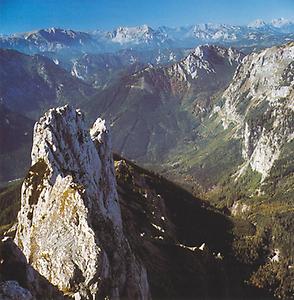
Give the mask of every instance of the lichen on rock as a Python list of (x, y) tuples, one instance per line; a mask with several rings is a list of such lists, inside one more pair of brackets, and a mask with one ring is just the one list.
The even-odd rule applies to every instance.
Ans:
[(123, 232), (120, 208), (118, 200), (109, 133), (104, 121), (97, 119), (90, 133), (86, 127), (83, 114), (69, 106), (65, 106), (50, 110), (35, 124), (32, 154), (32, 166), (22, 186), (21, 208), (18, 218), (18, 226), (15, 240), (28, 260), (37, 271), (55, 285), (65, 294), (78, 299), (93, 299), (98, 297), (144, 299), (150, 298), (146, 269), (135, 257)]

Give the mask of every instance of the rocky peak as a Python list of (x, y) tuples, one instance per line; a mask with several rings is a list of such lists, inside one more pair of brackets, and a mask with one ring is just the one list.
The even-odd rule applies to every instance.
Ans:
[(19, 224), (16, 235), (15, 241), (22, 250), (28, 260), (37, 271), (60, 289), (64, 294), (81, 299), (91, 299), (97, 297), (103, 297), (118, 298), (122, 297), (144, 299), (149, 298), (149, 291), (146, 271), (144, 267), (135, 257), (131, 250), (123, 232), (120, 208), (117, 197), (116, 185), (109, 133), (104, 121), (98, 119), (91, 130), (91, 136), (86, 127), (83, 114), (79, 111), (67, 106), (51, 109), (35, 124), (32, 154), (32, 166), (22, 186), (21, 208), (18, 218)]
[(292, 24), (294, 23), (289, 20), (284, 18), (278, 18), (273, 20), (272, 19), (271, 24), (276, 27), (281, 27), (287, 25)]
[(128, 35), (137, 36), (143, 35), (147, 33), (151, 33), (155, 31), (150, 27), (149, 26), (144, 24), (145, 25), (133, 27), (118, 27), (115, 32), (117, 33), (115, 34), (122, 34), (126, 36)]
[(78, 43), (82, 40), (86, 40), (90, 38), (90, 37), (87, 33), (72, 31), (74, 30), (69, 30), (58, 28), (53, 28), (42, 29), (37, 31), (28, 33), (24, 36), (26, 40), (34, 41), (36, 43), (40, 43), (44, 42), (51, 43), (58, 43), (65, 44), (71, 43), (75, 41)]
[(105, 120), (98, 118), (94, 124), (90, 131), (91, 137), (95, 144), (98, 151), (98, 155), (103, 163), (101, 166), (101, 181), (103, 186), (107, 186), (108, 188), (103, 194), (103, 203), (106, 203), (109, 216), (115, 225), (120, 228), (122, 227), (122, 223), (121, 219), (120, 210), (117, 199), (118, 199), (115, 176), (114, 165), (112, 154), (112, 148), (110, 134)]
[(112, 41), (116, 43), (124, 44), (133, 43), (136, 45), (141, 43), (146, 44), (153, 44), (151, 43), (159, 44), (163, 43), (166, 41), (166, 37), (162, 32), (158, 31), (156, 31), (147, 25), (141, 25), (143, 26), (131, 27), (120, 27), (116, 29), (113, 33), (113, 36)]
[(218, 72), (218, 66), (224, 67), (227, 65), (233, 66), (235, 68), (242, 60), (245, 55), (233, 48), (226, 48), (218, 46), (210, 45), (203, 45), (197, 47), (184, 59), (180, 62), (173, 65), (170, 69), (171, 72), (178, 72), (179, 76), (186, 80), (191, 79), (196, 79), (200, 77), (204, 74), (214, 73)]
[(266, 26), (267, 25), (266, 22), (260, 19), (258, 19), (254, 21), (249, 24), (248, 27), (255, 28), (261, 28)]
[(213, 56), (217, 55), (221, 57), (230, 57), (236, 61), (236, 62), (240, 63), (244, 56), (241, 52), (231, 47), (227, 48), (215, 45), (202, 45), (197, 47), (192, 51), (191, 55), (194, 55), (202, 59), (208, 60), (212, 58)]

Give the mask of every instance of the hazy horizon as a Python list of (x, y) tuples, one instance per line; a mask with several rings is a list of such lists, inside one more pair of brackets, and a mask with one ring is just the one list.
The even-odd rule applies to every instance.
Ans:
[(161, 26), (176, 27), (204, 23), (228, 24), (233, 25), (246, 25), (257, 19), (261, 19), (268, 23), (274, 19), (283, 18), (294, 21), (294, 3), (290, 0), (272, 0), (268, 1), (264, 0), (249, 0), (241, 3), (224, 0), (216, 2), (212, 0), (182, 0), (180, 4), (175, 0), (164, 0), (160, 1), (151, 0), (146, 3), (140, 3), (138, 6), (138, 1), (131, 0), (125, 1), (112, 0), (92, 1), (88, 0), (82, 1), (75, 0), (71, 1), (66, 0), (62, 1), (53, 0), (45, 2), (41, 2), (37, 0), (29, 0), (25, 1), (15, 0), (0, 0), (0, 34), (11, 34), (37, 30), (43, 28), (49, 28), (53, 27), (85, 31), (98, 30), (111, 30), (120, 26), (132, 27), (146, 24), (154, 28)]

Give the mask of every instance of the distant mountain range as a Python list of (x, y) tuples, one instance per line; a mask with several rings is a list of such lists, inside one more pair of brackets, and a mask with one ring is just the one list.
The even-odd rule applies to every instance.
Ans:
[(285, 43), (294, 39), (294, 23), (284, 19), (278, 19), (269, 23), (259, 20), (251, 23), (247, 26), (240, 26), (208, 23), (174, 28), (163, 26), (154, 29), (146, 25), (134, 27), (120, 27), (112, 31), (104, 31), (98, 30), (90, 32), (83, 32), (58, 28), (41, 29), (36, 31), (6, 36), (0, 36), (0, 48), (13, 49), (29, 55), (41, 55), (51, 59), (55, 64), (68, 71), (74, 76), (85, 81), (96, 88), (104, 88), (110, 85), (113, 81), (131, 73), (139, 71), (150, 65), (162, 66), (173, 64), (183, 59), (199, 45), (209, 44), (236, 48), (246, 54), (268, 47)]
[(98, 30), (91, 32), (82, 32), (57, 28), (52, 28), (8, 36), (2, 36), (0, 39), (0, 48), (12, 48), (30, 54), (50, 52), (65, 52), (70, 49), (71, 53), (78, 51), (94, 53), (108, 52), (131, 48), (134, 49), (156, 49), (185, 48), (194, 47), (200, 44), (207, 43), (221, 44), (229, 46), (242, 47), (265, 47), (288, 41), (294, 37), (294, 23), (284, 19), (278, 19), (268, 23), (258, 20), (246, 26), (241, 26), (221, 24), (214, 24), (210, 23), (179, 27), (174, 28), (163, 26), (154, 29), (146, 25), (134, 27), (120, 27), (112, 31), (104, 31)]
[[(33, 164), (25, 180), (20, 224), (28, 224), (27, 228), (46, 228), (31, 234), (18, 227), (20, 245), (25, 245), (23, 249), (32, 252), (40, 271), (44, 271), (42, 264), (38, 265), (39, 260), (59, 263), (59, 252), (68, 255), (65, 261), (70, 263), (69, 277), (51, 276), (51, 271), (63, 269), (63, 264), (48, 268), (44, 274), (67, 293), (74, 293), (78, 288), (83, 294), (97, 278), (96, 269), (92, 268), (94, 281), (86, 279), (88, 263), (82, 263), (80, 272), (71, 257), (91, 258), (87, 251), (94, 248), (99, 244), (86, 242), (85, 254), (78, 249), (84, 249), (84, 238), (78, 229), (90, 220), (94, 222), (84, 232), (96, 231), (109, 258), (110, 271), (122, 266), (122, 277), (121, 285), (133, 290), (124, 280), (133, 274), (132, 265), (140, 266), (143, 261), (151, 277), (150, 285), (154, 296), (164, 288), (163, 295), (178, 296), (186, 289), (185, 280), (189, 278), (189, 286), (193, 287), (187, 295), (212, 296), (217, 281), (227, 299), (239, 299), (228, 294), (223, 279), (231, 286), (235, 271), (243, 278), (235, 280), (263, 290), (283, 299), (292, 299), (294, 288), (293, 212), (294, 160), (294, 36), (293, 23), (283, 18), (269, 23), (258, 20), (247, 26), (235, 26), (208, 24), (174, 28), (162, 27), (154, 29), (147, 26), (118, 28), (112, 32), (97, 31), (88, 33), (53, 28), (0, 38), (0, 52), (0, 184), (6, 185), (9, 180), (24, 176), (30, 164), (30, 148), (34, 139), (32, 156)], [(13, 189), (0, 188), (0, 233), (6, 231), (13, 223), (19, 207), (19, 191)], [(187, 204), (183, 204), (186, 192), (163, 180), (160, 176), (171, 178), (210, 203), (227, 215), (223, 220), (229, 226), (218, 232), (219, 226), (215, 218), (207, 218), (208, 207), (199, 202), (200, 213), (194, 211), (195, 200), (190, 194)], [(121, 230), (116, 232), (123, 238), (115, 241), (110, 220), (119, 220), (120, 213), (115, 208), (117, 191), (122, 199), (125, 226), (129, 241), (140, 261), (129, 255), (131, 266), (122, 259), (128, 248)], [(56, 241), (53, 228), (63, 237), (63, 228), (69, 228), (70, 241), (78, 242), (79, 247), (66, 245), (66, 251), (50, 251)], [(89, 133), (86, 127), (100, 116), (107, 120), (111, 129), (119, 187), (116, 192), (107, 124), (99, 118)], [(178, 263), (180, 257), (169, 252), (179, 247), (200, 255), (192, 267), (189, 258), (184, 265)], [(198, 280), (209, 285), (199, 291), (195, 275), (211, 266), (212, 270)], [(163, 252), (156, 245), (169, 241), (171, 236), (177, 243)], [(133, 160), (161, 174), (157, 176), (138, 167), (127, 159)], [(52, 108), (35, 126), (34, 135), (32, 128), (35, 120), (48, 108)], [(94, 207), (102, 205), (92, 216), (86, 213), (88, 205)], [(47, 244), (48, 249), (36, 249), (34, 237), (39, 245)], [(162, 284), (161, 277), (163, 273), (172, 276)], [(144, 268), (139, 267), (142, 272), (136, 278), (146, 279)], [(112, 277), (109, 287), (120, 282), (116, 277)], [(70, 106), (82, 108), (88, 118)], [(57, 198), (61, 199), (55, 210), (51, 209)], [(214, 270), (224, 271), (227, 276), (217, 275)], [(103, 252), (94, 250), (95, 260)], [(205, 257), (214, 263), (202, 264)], [(78, 218), (75, 203), (80, 203)], [(49, 232), (51, 237), (45, 238), (44, 232)], [(173, 285), (176, 290), (168, 294)], [(199, 247), (204, 242), (208, 248)], [(158, 266), (158, 260), (166, 262)], [(173, 229), (181, 233), (175, 235)]]
[[(98, 53), (96, 54), (86, 53), (76, 58), (71, 59), (68, 63), (64, 65), (64, 59), (61, 63), (62, 66), (71, 72), (73, 76), (77, 77), (91, 84), (95, 87), (105, 87), (115, 79), (121, 78), (125, 74), (134, 73), (151, 65), (167, 65), (175, 63), (188, 55), (191, 50), (185, 49), (164, 49), (142, 50), (124, 49), (113, 53)], [(58, 54), (54, 54), (50, 57), (58, 57)]]

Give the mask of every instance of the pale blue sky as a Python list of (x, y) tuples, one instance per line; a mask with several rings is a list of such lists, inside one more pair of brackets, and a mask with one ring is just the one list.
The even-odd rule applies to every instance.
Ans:
[(71, 28), (77, 30), (112, 29), (118, 26), (129, 26), (145, 24), (155, 27), (160, 25), (175, 26), (208, 22), (234, 24), (246, 24), (253, 20), (260, 18), (267, 21), (281, 17), (294, 20), (294, 0), (210, 0), (147, 0), (143, 1), (133, 0), (19, 0), (0, 0), (0, 33), (11, 33), (28, 31), (36, 29), (54, 27)]

